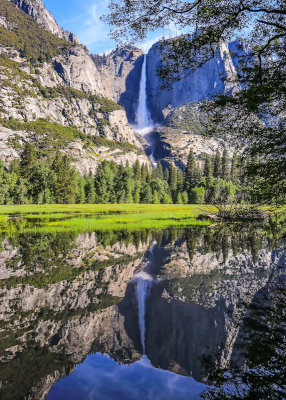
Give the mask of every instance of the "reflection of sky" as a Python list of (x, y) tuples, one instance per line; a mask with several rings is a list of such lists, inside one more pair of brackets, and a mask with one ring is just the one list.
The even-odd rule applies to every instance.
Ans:
[(177, 375), (169, 371), (161, 370), (152, 367), (149, 361), (145, 355), (141, 360), (130, 365), (119, 364), (107, 356), (98, 353), (95, 355), (88, 355), (84, 363), (78, 365), (72, 374), (67, 377), (60, 380), (54, 385), (46, 400), (113, 400), (136, 400), (140, 399), (149, 400), (191, 400), (200, 399), (199, 393), (204, 389), (204, 385), (195, 381), (193, 378)]

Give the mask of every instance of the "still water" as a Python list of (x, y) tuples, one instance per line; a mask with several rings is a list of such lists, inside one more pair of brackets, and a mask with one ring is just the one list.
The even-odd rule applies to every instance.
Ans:
[(285, 386), (286, 343), (285, 338), (286, 262), (285, 239), (279, 230), (244, 225), (233, 226), (197, 227), (159, 231), (71, 233), (38, 233), (2, 234), (0, 248), (0, 311), (1, 315), (0, 336), (0, 381), (1, 399), (104, 400), (163, 399), (282, 399), (286, 397)]

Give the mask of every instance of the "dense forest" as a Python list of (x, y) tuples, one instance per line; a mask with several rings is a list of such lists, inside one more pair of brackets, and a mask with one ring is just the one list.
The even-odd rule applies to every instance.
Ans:
[(203, 160), (197, 161), (191, 149), (185, 171), (172, 165), (163, 169), (161, 163), (157, 164), (156, 168), (152, 168), (146, 164), (141, 165), (137, 160), (133, 166), (125, 165), (119, 165), (111, 161), (103, 161), (97, 170), (96, 175), (81, 176), (72, 165), (70, 158), (60, 152), (46, 159), (37, 159), (36, 150), (32, 144), (26, 143), (21, 159), (14, 159), (7, 169), (2, 162), (0, 166), (0, 204), (7, 204), (84, 203), (145, 203), (204, 204), (257, 203), (265, 199), (263, 191), (263, 182), (251, 175), (251, 170), (256, 160), (243, 158), (234, 154), (230, 160), (226, 150), (221, 154), (218, 150), (214, 156), (206, 155)]

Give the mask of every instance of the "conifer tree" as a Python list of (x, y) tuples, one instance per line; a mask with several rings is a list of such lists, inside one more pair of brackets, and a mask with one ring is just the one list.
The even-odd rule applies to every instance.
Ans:
[(167, 182), (169, 182), (169, 169), (167, 168), (165, 168), (164, 173), (164, 180)]
[(159, 196), (158, 197), (158, 193), (155, 189), (153, 196), (153, 203), (156, 204), (160, 203)]
[(189, 193), (191, 189), (195, 186), (195, 171), (197, 166), (196, 165), (196, 160), (192, 149), (191, 148), (188, 157), (187, 163), (185, 171), (184, 182), (184, 188), (187, 193)]
[(177, 195), (176, 204), (182, 204), (183, 203), (182, 194), (179, 192)]
[(233, 156), (231, 166), (231, 171), (230, 173), (232, 182), (236, 185), (239, 183), (239, 161), (238, 157), (236, 153), (234, 153)]
[(213, 176), (212, 164), (211, 159), (209, 155), (207, 155), (205, 161), (203, 175), (205, 176), (207, 184), (209, 185)]
[(228, 180), (230, 179), (230, 171), (229, 166), (228, 153), (226, 149), (223, 150), (222, 159), (221, 176), (222, 179), (227, 181)]
[(136, 181), (140, 181), (141, 179), (141, 168), (139, 160), (137, 159), (135, 163), (133, 168), (134, 178)]
[(219, 150), (217, 148), (216, 154), (214, 159), (213, 174), (214, 178), (219, 178), (221, 175), (221, 155)]
[(175, 190), (177, 185), (177, 172), (175, 167), (172, 163), (169, 168), (169, 181), (168, 181), (170, 189), (173, 190)]
[(70, 161), (66, 155), (63, 156), (59, 153), (57, 153), (55, 158), (52, 164), (52, 170), (56, 173), (56, 178), (55, 182), (53, 186), (53, 194), (54, 198), (57, 203), (66, 204), (75, 202), (76, 189), (75, 180), (75, 173), (76, 175), (75, 169), (70, 166)]
[(157, 164), (156, 171), (155, 169), (156, 173), (156, 177), (162, 180), (163, 180), (163, 171), (161, 162), (159, 161)]
[(141, 170), (141, 178), (142, 182), (146, 182), (146, 179), (148, 171), (147, 165), (144, 163), (143, 165), (142, 163)]
[(188, 202), (188, 194), (185, 190), (182, 194), (182, 200), (183, 204), (187, 204)]
[(89, 174), (86, 179), (85, 186), (85, 195), (86, 203), (93, 204), (95, 201), (95, 193), (94, 178), (91, 171), (90, 170)]
[(35, 150), (34, 146), (30, 143), (29, 142), (25, 144), (24, 150), (22, 154), (20, 163), (21, 175), (29, 180), (30, 180), (31, 177), (33, 173), (33, 169), (36, 163), (36, 159)]

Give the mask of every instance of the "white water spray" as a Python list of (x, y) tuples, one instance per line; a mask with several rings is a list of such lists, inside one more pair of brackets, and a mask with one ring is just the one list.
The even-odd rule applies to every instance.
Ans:
[(136, 124), (134, 128), (139, 134), (144, 135), (148, 134), (153, 130), (154, 126), (150, 113), (147, 106), (147, 64), (146, 53), (144, 56), (142, 67), (140, 83), (138, 104), (136, 112)]
[[(149, 291), (154, 282), (154, 278), (145, 271), (142, 271), (137, 274), (133, 276), (132, 280), (136, 282), (136, 294), (138, 306), (138, 319), (140, 334), (141, 343), (143, 351), (143, 354), (145, 354), (145, 334), (146, 328), (145, 323), (146, 301)], [(150, 249), (151, 255), (153, 250), (157, 243), (158, 242), (154, 241)]]

